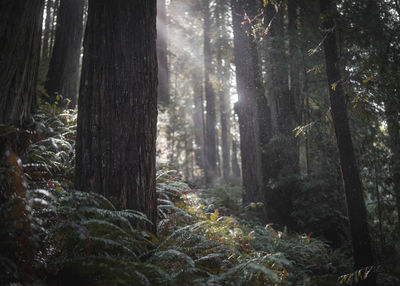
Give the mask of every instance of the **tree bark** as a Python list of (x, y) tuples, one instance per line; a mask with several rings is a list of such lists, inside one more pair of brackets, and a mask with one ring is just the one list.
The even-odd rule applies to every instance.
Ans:
[[(337, 45), (335, 37), (335, 30), (334, 15), (336, 15), (336, 8), (331, 0), (320, 0), (322, 21), (322, 27), (327, 34), (323, 43), (326, 65), (326, 71), (328, 82), (331, 111), (336, 137), (340, 163), (342, 179), (346, 197), (348, 215), (350, 223), (355, 269), (360, 269), (369, 266), (374, 266), (374, 261), (369, 234), (366, 209), (363, 194), (363, 189), (355, 157), (346, 109), (346, 101), (344, 91), (341, 82), (341, 77), (339, 67), (339, 60), (337, 52)], [(359, 283), (361, 285), (376, 285), (374, 274), (371, 272), (369, 276), (366, 280)]]
[(165, 106), (169, 103), (170, 99), (169, 94), (169, 81), (168, 58), (168, 52), (167, 48), (168, 44), (168, 34), (167, 27), (168, 19), (167, 21), (166, 0), (157, 0), (157, 47), (158, 69), (158, 103)]
[(42, 24), (43, 7), (44, 3), (43, 0), (34, 0), (30, 1), (20, 0), (14, 0), (12, 1), (2, 1), (0, 5), (0, 113), (0, 124), (13, 124), (21, 126), (29, 122), (31, 118), (31, 110), (35, 100), (36, 83), (40, 57), (41, 30)]
[(236, 68), (236, 74), (237, 88), (239, 99), (235, 106), (236, 112), (239, 118), (239, 122), (242, 168), (242, 175), (245, 192), (243, 196), (243, 203), (256, 202), (263, 202), (262, 185), (262, 170), (260, 154), (260, 144), (258, 115), (257, 104), (257, 93), (255, 79), (255, 75), (251, 44), (251, 40), (247, 35), (241, 24), (249, 3), (243, 0), (231, 0), (234, 40), (234, 57)]
[(76, 98), (78, 91), (79, 74), (83, 27), (83, 20), (84, 4), (83, 0), (61, 0), (58, 12), (57, 24), (55, 40), (45, 87), (52, 103), (56, 101), (56, 96), (61, 94), (62, 98), (70, 100), (69, 107), (74, 108), (76, 103)]
[(89, 0), (88, 20), (84, 44), (84, 55), (78, 113), (78, 120), (76, 162), (76, 187), (83, 191), (99, 193), (107, 197), (120, 208), (134, 209), (143, 212), (154, 223), (146, 228), (155, 231), (156, 213), (155, 171), (157, 104), (157, 69), (156, 46), (156, 0), (141, 1), (121, 0), (114, 1), (102, 0)]
[(209, 0), (205, 0), (203, 4), (204, 6), (203, 10), (204, 16), (204, 73), (205, 87), (206, 109), (206, 146), (205, 150), (206, 162), (206, 179), (208, 182), (212, 182), (216, 179), (217, 173), (217, 155), (216, 132), (216, 113), (215, 92), (210, 80), (210, 75), (212, 72), (212, 55), (210, 35), (211, 33), (211, 22), (210, 15)]

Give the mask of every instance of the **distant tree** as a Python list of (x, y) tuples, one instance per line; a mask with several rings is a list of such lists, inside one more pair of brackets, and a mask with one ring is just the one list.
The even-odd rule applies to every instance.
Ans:
[(243, 203), (256, 202), (263, 202), (262, 185), (262, 170), (260, 154), (260, 146), (259, 121), (257, 106), (256, 72), (254, 70), (254, 64), (252, 54), (252, 40), (246, 33), (241, 24), (245, 14), (251, 4), (247, 1), (243, 0), (231, 0), (234, 38), (234, 60), (236, 68), (236, 74), (237, 88), (239, 99), (235, 106), (235, 110), (238, 115), (239, 120), (240, 140), (243, 185), (245, 190), (243, 197)]
[(49, 44), (48, 57), (50, 57), (52, 53), (54, 46), (56, 34), (57, 22), (59, 5), (61, 0), (49, 0), (53, 2), (52, 4), (52, 8), (50, 30)]
[(1, 1), (0, 6), (0, 94), (0, 124), (9, 124), (22, 125), (30, 121), (32, 107), (35, 101), (35, 92), (40, 53), (40, 42), (42, 22), (43, 7), (44, 3), (43, 0), (34, 0), (30, 1), (20, 0), (15, 0), (11, 1)]
[[(360, 269), (369, 266), (374, 266), (374, 261), (369, 234), (366, 208), (363, 195), (363, 189), (353, 147), (346, 108), (346, 99), (342, 83), (342, 79), (339, 67), (340, 64), (337, 52), (337, 45), (335, 35), (336, 28), (334, 18), (337, 13), (335, 5), (332, 0), (320, 0), (322, 25), (325, 34), (325, 38), (323, 42), (323, 47), (326, 65), (326, 72), (329, 89), (329, 95), (331, 106), (331, 112), (337, 143), (342, 177), (346, 198), (348, 214), (350, 223), (354, 260), (356, 269)], [(376, 285), (374, 273), (371, 273), (367, 279), (359, 283), (361, 285)]]
[(84, 53), (81, 84), (79, 99), (76, 162), (76, 187), (83, 191), (99, 193), (106, 196), (119, 207), (138, 210), (146, 214), (154, 224), (150, 229), (155, 230), (156, 215), (155, 168), (155, 155), (157, 108), (157, 68), (156, 45), (156, 0), (141, 1), (121, 0), (114, 1), (102, 0), (89, 0), (88, 20), (84, 44)]
[(170, 99), (169, 96), (169, 81), (168, 58), (168, 52), (167, 48), (168, 38), (168, 34), (167, 23), (168, 23), (166, 7), (166, 0), (157, 0), (157, 47), (158, 69), (158, 102), (163, 105), (167, 105)]
[(241, 176), (241, 174), (238, 157), (238, 149), (236, 140), (232, 140), (232, 172), (234, 177), (237, 178)]
[(43, 33), (43, 37), (42, 54), (41, 56), (43, 60), (47, 60), (49, 56), (49, 48), (51, 32), (51, 27), (52, 21), (51, 12), (54, 4), (54, 0), (48, 0), (46, 1), (45, 10), (45, 24)]
[(210, 75), (212, 72), (212, 63), (211, 36), (211, 15), (209, 6), (210, 2), (209, 0), (205, 0), (203, 4), (204, 27), (204, 70), (206, 109), (206, 134), (205, 141), (206, 173), (206, 177), (208, 181), (213, 181), (217, 175), (217, 154), (216, 131), (216, 99), (215, 92), (210, 79)]
[[(288, 10), (285, 6), (286, 2), (280, 1), (274, 4), (270, 2), (264, 7), (264, 28), (266, 32), (264, 42), (264, 68), (266, 76), (266, 83), (265, 96), (268, 100), (270, 127), (265, 129), (270, 129), (270, 135), (261, 137), (263, 156), (263, 163), (266, 207), (269, 213), (269, 217), (275, 224), (294, 226), (293, 218), (290, 214), (293, 210), (292, 205), (294, 193), (299, 184), (296, 180), (298, 173), (298, 162), (299, 158), (298, 143), (293, 130), (298, 124), (296, 111), (299, 95), (299, 76), (296, 53), (297, 25), (297, 5), (292, 1), (287, 2)], [(272, 189), (268, 182), (272, 179), (280, 182), (276, 188)], [(288, 38), (289, 45), (287, 50), (285, 42)], [(289, 18), (286, 26), (285, 17)], [(263, 120), (264, 123), (268, 118)]]
[(216, 3), (215, 12), (215, 21), (217, 32), (216, 44), (217, 48), (216, 56), (217, 64), (219, 103), (219, 107), (221, 130), (221, 140), (222, 162), (222, 172), (223, 178), (226, 182), (230, 180), (230, 169), (231, 171), (230, 162), (230, 148), (229, 143), (230, 127), (229, 120), (231, 109), (230, 110), (229, 86), (231, 61), (224, 57), (224, 51), (228, 50), (229, 45), (227, 31), (225, 15), (226, 11), (224, 0), (220, 2)]
[(57, 24), (54, 47), (51, 58), (45, 87), (52, 103), (56, 100), (56, 95), (61, 95), (63, 99), (68, 99), (72, 102), (68, 105), (73, 108), (75, 106), (78, 89), (80, 60), (82, 41), (83, 26), (84, 0), (61, 0), (58, 11)]

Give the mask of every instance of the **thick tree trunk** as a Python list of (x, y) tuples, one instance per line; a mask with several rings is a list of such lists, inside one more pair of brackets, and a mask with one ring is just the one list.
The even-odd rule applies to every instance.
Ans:
[(99, 193), (106, 196), (119, 207), (138, 210), (146, 214), (154, 224), (150, 229), (155, 230), (156, 212), (155, 173), (157, 102), (156, 16), (156, 0), (141, 1), (121, 0), (114, 1), (102, 0), (90, 0), (87, 26), (84, 44), (84, 54), (79, 104), (76, 161), (76, 186), (83, 191)]
[(210, 35), (211, 33), (211, 22), (210, 15), (209, 0), (205, 0), (203, 4), (204, 6), (203, 10), (204, 16), (204, 73), (205, 87), (206, 109), (206, 146), (205, 150), (206, 160), (206, 178), (209, 183), (215, 180), (217, 175), (217, 155), (216, 132), (216, 105), (215, 92), (210, 80), (210, 75), (212, 72), (212, 55)]
[(71, 100), (69, 105), (72, 109), (75, 106), (78, 89), (81, 49), (82, 41), (84, 4), (83, 0), (61, 0), (60, 6), (58, 11), (58, 15), (55, 42), (49, 68), (47, 79), (45, 86), (49, 96), (51, 103), (55, 102), (58, 93), (62, 98)]
[(239, 99), (235, 106), (236, 112), (239, 118), (239, 126), (241, 142), (242, 173), (243, 183), (245, 191), (243, 198), (243, 203), (245, 204), (250, 202), (263, 201), (262, 186), (262, 170), (260, 154), (260, 142), (257, 103), (257, 91), (256, 87), (254, 66), (252, 53), (251, 40), (247, 35), (244, 30), (241, 23), (248, 7), (247, 1), (241, 0), (231, 0), (232, 13), (234, 37), (234, 56), (236, 68), (236, 74), (237, 88)]
[(276, 134), (286, 127), (286, 118), (284, 113), (286, 107), (285, 100), (288, 96), (288, 76), (287, 59), (285, 54), (284, 33), (284, 19), (281, 5), (276, 11), (274, 5), (268, 4), (265, 9), (265, 25), (267, 25), (271, 22), (270, 29), (265, 42), (266, 63), (267, 67), (266, 71), (267, 75), (267, 88), (266, 92), (271, 110), (271, 121), (273, 133)]
[[(283, 177), (292, 177), (298, 173), (298, 168), (299, 154), (298, 143), (293, 131), (296, 125), (296, 106), (294, 97), (298, 96), (298, 91), (299, 87), (298, 72), (295, 65), (290, 62), (286, 54), (285, 39), (285, 25), (284, 16), (285, 10), (282, 3), (276, 6), (270, 3), (264, 8), (264, 27), (269, 30), (265, 40), (266, 90), (265, 94), (268, 99), (269, 111), (266, 107), (264, 114), (271, 114), (262, 121), (270, 122), (270, 133), (263, 136), (267, 140), (262, 140), (264, 180), (265, 190), (265, 204), (269, 215), (268, 216), (270, 220), (279, 225), (293, 225), (294, 223), (290, 215), (293, 210), (292, 208), (293, 194), (296, 189), (296, 185), (287, 179), (285, 184), (281, 184), (277, 189), (272, 190), (268, 185), (270, 179), (280, 179)], [(289, 6), (291, 14), (289, 18), (290, 29), (291, 33), (296, 27), (296, 7), (290, 1)], [(295, 81), (290, 81), (292, 90), (289, 89), (289, 62)], [(292, 54), (295, 49), (293, 38), (289, 37), (289, 47)], [(293, 58), (293, 62), (297, 61)]]
[[(373, 266), (374, 262), (367, 221), (367, 216), (363, 193), (363, 189), (359, 173), (356, 162), (350, 131), (346, 109), (346, 101), (344, 91), (341, 82), (341, 77), (339, 67), (339, 61), (335, 36), (335, 24), (332, 17), (336, 14), (335, 7), (332, 0), (321, 0), (322, 28), (328, 33), (323, 43), (323, 47), (326, 61), (326, 71), (328, 82), (331, 107), (331, 111), (336, 137), (341, 169), (341, 173), (346, 197), (347, 207), (350, 224), (354, 259), (355, 263), (355, 269), (360, 269), (369, 266)], [(358, 283), (361, 285), (376, 285), (375, 276), (371, 272), (367, 280)]]
[(168, 52), (167, 48), (168, 38), (167, 25), (168, 19), (167, 21), (166, 0), (157, 0), (157, 47), (158, 69), (158, 103), (165, 106), (170, 102), (169, 93), (169, 81), (168, 58)]
[(9, 124), (22, 125), (30, 121), (32, 107), (35, 101), (35, 93), (40, 54), (41, 32), (43, 8), (44, 3), (43, 0), (33, 0), (29, 1), (21, 0), (14, 0), (12, 1), (2, 1), (0, 5), (0, 108), (0, 124)]

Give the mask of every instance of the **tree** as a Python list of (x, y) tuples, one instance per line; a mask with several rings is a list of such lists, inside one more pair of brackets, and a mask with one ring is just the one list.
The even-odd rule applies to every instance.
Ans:
[(236, 68), (236, 74), (237, 88), (239, 99), (235, 106), (236, 112), (239, 118), (240, 142), (242, 165), (242, 175), (245, 192), (243, 198), (243, 203), (255, 202), (259, 202), (263, 201), (262, 188), (262, 169), (260, 155), (260, 141), (257, 102), (257, 95), (254, 66), (252, 54), (251, 40), (248, 36), (243, 28), (241, 23), (245, 17), (245, 13), (249, 5), (248, 1), (240, 0), (231, 0), (233, 28), (234, 36), (234, 60)]
[(157, 0), (157, 47), (158, 69), (158, 100), (160, 104), (165, 105), (169, 103), (169, 81), (168, 58), (167, 42), (168, 36), (167, 25), (167, 21), (166, 0)]
[(111, 2), (106, 0), (89, 0), (89, 6), (87, 28), (84, 43), (84, 54), (79, 102), (76, 159), (76, 187), (84, 191), (99, 193), (106, 196), (119, 207), (138, 210), (146, 214), (154, 224), (150, 229), (155, 230), (156, 212), (155, 174), (155, 151), (157, 111), (157, 68), (156, 45), (156, 0), (142, 1), (120, 0)]
[(211, 25), (209, 0), (205, 0), (203, 4), (204, 6), (203, 10), (204, 16), (204, 71), (206, 107), (206, 141), (205, 139), (206, 146), (205, 150), (206, 164), (206, 177), (208, 181), (213, 181), (217, 174), (217, 154), (216, 131), (216, 105), (215, 103), (216, 99), (215, 92), (210, 80), (210, 75), (212, 72), (212, 55), (210, 35), (211, 31)]
[(61, 0), (58, 12), (57, 24), (55, 40), (53, 51), (51, 58), (45, 87), (50, 98), (51, 104), (55, 101), (58, 94), (70, 100), (69, 107), (74, 107), (78, 90), (81, 48), (83, 26), (84, 0)]
[[(299, 94), (299, 84), (297, 64), (297, 59), (294, 58), (296, 49), (297, 7), (291, 0), (288, 4), (289, 36), (289, 53), (292, 57), (290, 62), (287, 56), (285, 41), (285, 3), (281, 1), (274, 4), (268, 3), (264, 9), (264, 60), (266, 79), (265, 95), (258, 98), (259, 113), (264, 114), (264, 118), (259, 120), (264, 124), (260, 132), (261, 138), (265, 193), (265, 202), (270, 220), (281, 226), (288, 225), (293, 227), (294, 223), (291, 213), (293, 209), (293, 194), (298, 187), (298, 160), (299, 154), (297, 140), (293, 131), (297, 124), (296, 119), (296, 105)], [(275, 187), (271, 187), (271, 179), (279, 182)], [(290, 73), (287, 65), (290, 64)], [(268, 107), (266, 102), (268, 98)]]
[(7, 124), (24, 125), (30, 121), (31, 114), (31, 110), (35, 101), (35, 92), (40, 53), (40, 41), (42, 22), (43, 6), (44, 4), (42, 0), (34, 0), (30, 1), (18, 0), (13, 1), (2, 1), (0, 5), (0, 82), (1, 86), (0, 95), (0, 124)]
[[(363, 196), (363, 189), (359, 173), (356, 162), (346, 109), (346, 99), (342, 83), (342, 79), (339, 68), (339, 58), (337, 52), (337, 45), (335, 35), (335, 25), (334, 18), (337, 12), (332, 0), (320, 0), (321, 9), (322, 27), (325, 33), (325, 38), (323, 42), (323, 47), (326, 65), (326, 73), (328, 81), (331, 112), (337, 143), (337, 147), (339, 155), (342, 179), (346, 197), (347, 207), (350, 224), (355, 268), (359, 269), (374, 265), (374, 261), (371, 246), (367, 221), (367, 216), (365, 204)], [(359, 285), (376, 285), (375, 276), (371, 273), (368, 278)]]
[(224, 181), (228, 182), (230, 178), (230, 165), (231, 161), (230, 156), (229, 140), (230, 128), (229, 121), (230, 111), (229, 89), (230, 69), (231, 61), (224, 58), (223, 52), (227, 50), (229, 45), (226, 26), (225, 15), (226, 14), (225, 7), (226, 3), (224, 1), (217, 3), (215, 10), (217, 34), (217, 39), (216, 43), (217, 47), (217, 66), (218, 80), (219, 106), (221, 130), (222, 167), (222, 173)]
[(45, 24), (43, 34), (43, 35), (42, 56), (41, 54), (42, 59), (47, 60), (49, 56), (49, 48), (51, 29), (52, 19), (51, 15), (51, 11), (54, 5), (53, 0), (47, 0), (46, 3), (45, 8), (46, 6), (45, 12), (46, 10)]

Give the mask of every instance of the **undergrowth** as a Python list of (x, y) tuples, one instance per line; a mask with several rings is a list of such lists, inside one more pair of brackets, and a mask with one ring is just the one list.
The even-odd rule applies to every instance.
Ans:
[(22, 166), (5, 163), (0, 167), (10, 175), (2, 178), (2, 182), (6, 180), (9, 188), (18, 188), (11, 179), (18, 168), (24, 169), (22, 193), (17, 191), (0, 202), (1, 227), (0, 284), (5, 285), (336, 285), (339, 274), (349, 272), (350, 266), (342, 253), (331, 251), (328, 245), (308, 234), (298, 234), (275, 230), (272, 225), (263, 226), (253, 218), (252, 206), (242, 209), (235, 196), (240, 196), (240, 187), (220, 186), (210, 190), (200, 190), (192, 189), (182, 181), (177, 172), (166, 167), (160, 168), (157, 173), (158, 215), (157, 235), (134, 227), (137, 221), (148, 221), (144, 214), (131, 210), (117, 210), (110, 201), (100, 195), (73, 190), (74, 147), (76, 124), (76, 113), (72, 111), (60, 111), (55, 107), (47, 105), (41, 108), (36, 116), (36, 132), (28, 136), (26, 147), (20, 154), (24, 162)]

